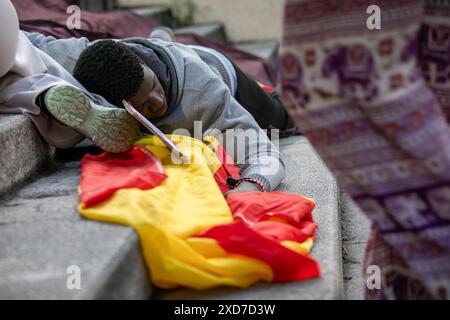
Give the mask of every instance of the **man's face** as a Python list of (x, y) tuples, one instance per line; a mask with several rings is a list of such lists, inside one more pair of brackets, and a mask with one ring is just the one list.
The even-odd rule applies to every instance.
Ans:
[(151, 118), (158, 118), (162, 116), (166, 113), (168, 107), (167, 102), (163, 88), (156, 75), (151, 69), (143, 65), (144, 75), (143, 81), (138, 91), (134, 96), (129, 99), (130, 103), (145, 116)]

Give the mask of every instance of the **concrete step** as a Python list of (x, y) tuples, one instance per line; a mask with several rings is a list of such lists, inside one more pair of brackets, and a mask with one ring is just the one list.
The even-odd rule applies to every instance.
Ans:
[(299, 193), (314, 199), (318, 205), (312, 213), (318, 225), (315, 243), (311, 254), (321, 264), (322, 278), (304, 281), (279, 284), (259, 283), (245, 290), (225, 287), (206, 291), (198, 291), (187, 289), (168, 291), (158, 290), (156, 295), (162, 299), (274, 299), (343, 299), (343, 281), (340, 220), (339, 203), (339, 192), (334, 178), (316, 154), (304, 137), (297, 136), (280, 140), (280, 148), (285, 157), (287, 170), (286, 179), (279, 188), (280, 191)]
[(148, 20), (157, 22), (162, 25), (167, 26), (171, 26), (173, 17), (172, 18), (172, 13), (169, 7), (165, 6), (153, 6), (151, 7), (147, 7), (129, 8), (132, 12), (147, 19)]
[(264, 41), (262, 42), (240, 43), (233, 44), (236, 48), (264, 59), (270, 62), (274, 68), (276, 67), (278, 54), (279, 44), (277, 41)]
[(176, 34), (190, 33), (209, 38), (220, 42), (227, 43), (227, 39), (223, 25), (219, 23), (210, 23), (212, 24), (196, 25), (186, 27), (178, 28), (174, 30)]
[(363, 263), (365, 250), (370, 232), (371, 225), (370, 221), (361, 211), (356, 205), (348, 194), (341, 192), (341, 226), (343, 241), (342, 245), (343, 253), (343, 264), (344, 286), (345, 298), (351, 300), (364, 300), (364, 291)]
[[(0, 201), (0, 276), (0, 299), (149, 299), (152, 289), (148, 280), (147, 271), (140, 252), (139, 241), (135, 232), (129, 227), (92, 221), (81, 218), (76, 209), (78, 200), (77, 189), (79, 182), (79, 161), (56, 165), (52, 173), (46, 173), (12, 195)], [(81, 288), (71, 290), (67, 286), (69, 266), (79, 266)]]
[(4, 194), (33, 175), (44, 162), (50, 157), (51, 149), (42, 139), (35, 128), (32, 122), (28, 117), (21, 115), (0, 115), (0, 147), (1, 151), (0, 156), (0, 196)]

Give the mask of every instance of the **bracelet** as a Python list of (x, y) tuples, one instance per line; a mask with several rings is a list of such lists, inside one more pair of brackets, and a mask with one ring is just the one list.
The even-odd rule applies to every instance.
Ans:
[(251, 178), (240, 178), (236, 183), (234, 186), (234, 188), (236, 188), (243, 182), (249, 182), (257, 184), (261, 189), (264, 193), (266, 190), (265, 186), (259, 181), (255, 179)]

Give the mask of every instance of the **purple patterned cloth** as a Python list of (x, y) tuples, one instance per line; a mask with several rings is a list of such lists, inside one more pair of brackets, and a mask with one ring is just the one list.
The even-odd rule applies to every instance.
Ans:
[[(366, 251), (365, 266), (376, 265), (381, 268), (381, 289), (366, 290), (366, 299), (450, 299), (450, 128), (444, 115), (450, 111), (450, 0), (434, 1), (411, 0), (407, 1), (321, 0), (288, 0), (285, 5), (283, 45), (281, 55), (281, 76), (284, 102), (289, 112), (344, 189), (350, 193), (355, 201), (372, 221), (373, 231)], [(366, 26), (367, 6), (377, 4), (381, 10), (381, 30), (369, 30)]]

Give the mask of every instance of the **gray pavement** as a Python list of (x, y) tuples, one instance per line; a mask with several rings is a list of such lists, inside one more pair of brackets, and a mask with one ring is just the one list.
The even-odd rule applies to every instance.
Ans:
[[(55, 172), (37, 179), (18, 191), (16, 195), (8, 197), (0, 202), (0, 284), (0, 299), (148, 299), (151, 294), (151, 286), (148, 281), (148, 274), (141, 255), (138, 237), (130, 227), (97, 222), (84, 219), (79, 215), (76, 209), (78, 198), (76, 191), (79, 181), (79, 162), (65, 164)], [(81, 271), (81, 290), (69, 290), (65, 283), (69, 276), (67, 272), (70, 265), (77, 265)]]
[(29, 118), (22, 115), (0, 115), (0, 144), (1, 148), (0, 165), (0, 196), (4, 194), (33, 175), (50, 155), (50, 148), (43, 141)]
[(341, 222), (343, 242), (343, 254), (344, 286), (346, 299), (353, 300), (360, 300), (364, 299), (364, 294), (363, 263), (365, 249), (368, 239), (370, 228), (370, 222), (367, 218), (355, 204), (349, 196), (345, 193), (341, 193)]

